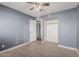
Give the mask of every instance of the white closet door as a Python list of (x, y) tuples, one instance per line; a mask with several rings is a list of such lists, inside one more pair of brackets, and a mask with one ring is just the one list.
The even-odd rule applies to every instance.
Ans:
[(36, 39), (36, 21), (34, 20), (30, 20), (30, 30), (29, 28), (30, 32), (30, 41), (35, 41)]
[(57, 44), (58, 40), (58, 25), (57, 20), (50, 20), (48, 21), (47, 22), (47, 41), (54, 42), (56, 42)]

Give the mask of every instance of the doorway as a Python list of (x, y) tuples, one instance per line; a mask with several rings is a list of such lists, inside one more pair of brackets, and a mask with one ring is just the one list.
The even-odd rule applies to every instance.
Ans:
[(46, 23), (47, 24), (46, 27), (47, 31), (45, 32), (47, 32), (46, 37), (47, 37), (47, 41), (58, 43), (58, 20), (57, 19), (53, 19), (51, 20), (47, 20)]
[(41, 22), (40, 21), (36, 21), (36, 32), (37, 38), (36, 36), (37, 40), (37, 41), (41, 41)]

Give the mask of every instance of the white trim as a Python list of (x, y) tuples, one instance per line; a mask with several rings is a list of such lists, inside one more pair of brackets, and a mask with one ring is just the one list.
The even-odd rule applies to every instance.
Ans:
[(77, 51), (77, 48), (74, 48), (61, 45), (58, 45), (58, 47), (64, 48)]
[(59, 42), (54, 42), (53, 40), (53, 42), (48, 40), (46, 41), (48, 42), (57, 43)]
[(25, 45), (30, 43), (34, 41), (29, 41), (31, 42), (27, 42), (23, 44), (19, 45), (13, 47), (0, 52), (0, 54), (11, 50), (18, 48)]
[(58, 45), (58, 47), (64, 48), (76, 51), (76, 52), (79, 57), (79, 53), (78, 48), (74, 48), (61, 45)]

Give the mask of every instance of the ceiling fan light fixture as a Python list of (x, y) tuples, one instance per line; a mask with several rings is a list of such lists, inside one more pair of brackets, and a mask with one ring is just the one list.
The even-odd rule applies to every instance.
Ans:
[(36, 11), (42, 11), (43, 10), (42, 6), (38, 6), (40, 7), (36, 8)]
[(49, 3), (45, 3), (33, 2), (28, 2), (32, 4), (32, 8), (31, 6), (30, 10), (34, 10), (33, 9), (37, 11), (43, 11), (43, 7), (45, 7), (49, 6)]

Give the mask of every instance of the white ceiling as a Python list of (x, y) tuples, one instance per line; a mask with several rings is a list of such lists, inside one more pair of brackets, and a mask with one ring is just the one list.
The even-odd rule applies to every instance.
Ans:
[(50, 6), (45, 8), (43, 8), (45, 9), (41, 12), (34, 10), (30, 11), (32, 10), (29, 10), (32, 5), (28, 3), (24, 2), (0, 2), (0, 4), (2, 4), (9, 7), (17, 10), (26, 14), (36, 17), (42, 16), (47, 14), (52, 13), (58, 12), (69, 9), (74, 8), (78, 5), (78, 2), (50, 2)]

